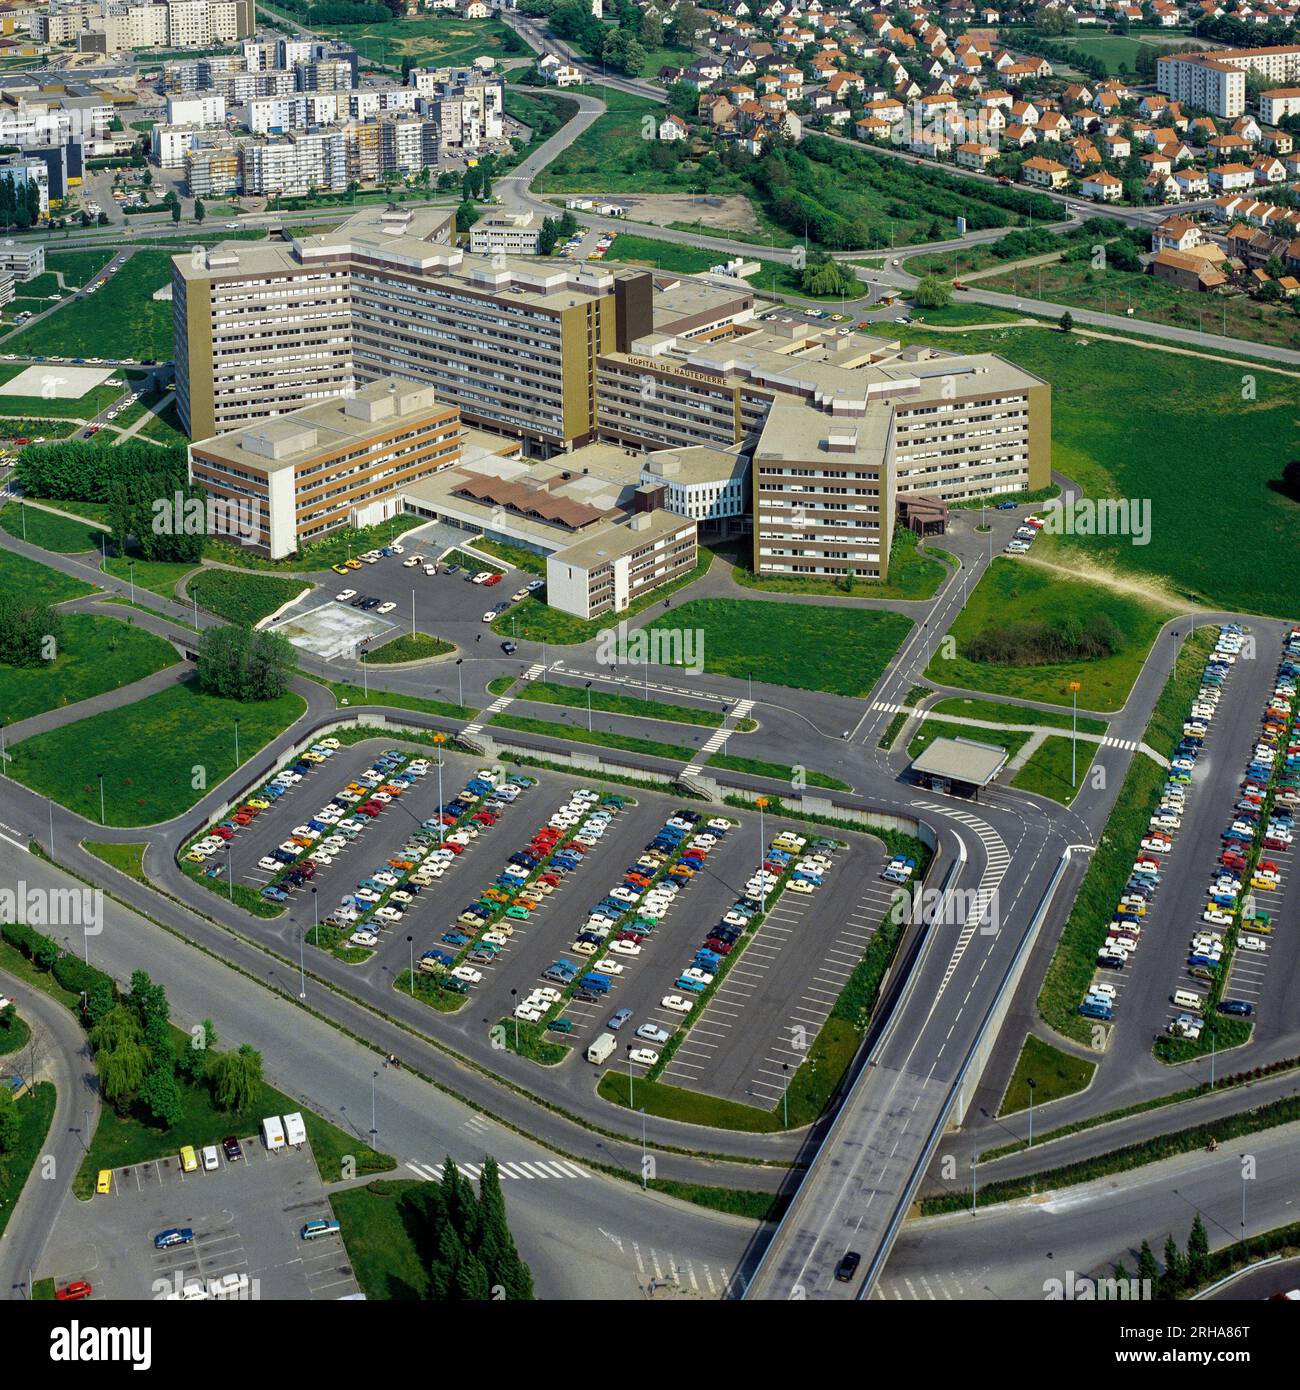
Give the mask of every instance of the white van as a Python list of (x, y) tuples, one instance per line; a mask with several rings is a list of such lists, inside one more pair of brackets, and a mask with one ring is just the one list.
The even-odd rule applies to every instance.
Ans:
[(586, 1051), (586, 1057), (589, 1062), (596, 1065), (601, 1065), (612, 1055), (616, 1047), (616, 1040), (612, 1032), (603, 1032), (589, 1045)]
[(1195, 992), (1183, 989), (1175, 990), (1171, 1001), (1179, 1008), (1195, 1010), (1199, 1012), (1203, 1009), (1204, 1000), (1202, 996)]

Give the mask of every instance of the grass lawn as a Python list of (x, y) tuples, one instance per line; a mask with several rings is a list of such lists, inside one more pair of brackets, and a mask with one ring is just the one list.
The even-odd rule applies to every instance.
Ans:
[(1074, 741), (1067, 737), (1051, 736), (1044, 740), (1012, 780), (1013, 786), (1045, 796), (1067, 805), (1071, 803), (1085, 780), (1099, 745), (1084, 741), (1077, 745), (1077, 758), (1074, 751)]
[[(446, 701), (380, 690), (372, 686), (368, 691), (361, 685), (344, 682), (322, 681), (313, 676), (333, 693), (341, 706), (369, 704), (445, 716), (456, 719), (467, 719), (477, 711), (473, 708), (454, 701)], [(449, 695), (459, 693), (455, 683), (455, 670), (451, 664), (445, 667)], [(441, 693), (436, 687), (434, 694)]]
[(126, 686), (181, 660), (170, 643), (154, 634), (107, 616), (74, 613), (63, 615), (65, 631), (57, 656), (48, 664), (37, 667), (0, 666), (0, 703), (10, 724), (60, 706), (71, 705), (101, 693)]
[[(661, 1081), (648, 1081), (637, 1078), (632, 1086), (631, 1103), (636, 1109), (644, 1109), (648, 1115), (741, 1132), (768, 1133), (782, 1130), (781, 1115), (726, 1099), (670, 1085)], [(611, 1069), (604, 1073), (596, 1090), (603, 1098), (624, 1107), (629, 1106), (629, 1078), (624, 1072)]]
[(73, 251), (47, 251), (45, 272), (19, 287), (22, 293), (29, 296), (46, 296), (59, 290), (56, 273), (61, 273), (65, 288), (80, 288), (102, 270), (116, 253), (113, 248)]
[(174, 397), (165, 409), (140, 428), (139, 435), (163, 444), (185, 444), (189, 437), (182, 429), (178, 411)]
[(1129, 73), (1137, 72), (1137, 56), (1145, 50), (1157, 57), (1173, 44), (1186, 41), (1187, 37), (1185, 33), (1172, 34), (1167, 37), (1156, 35), (1131, 36), (1115, 34), (1084, 34), (1074, 33), (1062, 40), (1066, 47), (1079, 55), (1102, 60), (1110, 76), (1116, 76), (1123, 64)]
[(490, 726), (522, 732), (530, 732), (570, 742), (589, 744), (668, 759), (682, 763), (689, 763), (694, 756), (694, 750), (665, 742), (598, 730), (590, 732), (580, 727), (502, 713), (490, 719)]
[(1200, 294), (1155, 279), (1152, 275), (1115, 269), (1093, 270), (1087, 260), (1023, 268), (979, 280), (979, 289), (1007, 293), (1032, 293), (1035, 297), (1075, 307), (1130, 316), (1137, 319), (1290, 348), (1300, 347), (1300, 319), (1285, 302), (1270, 306), (1240, 294), (1229, 298)]
[(522, 547), (485, 538), (474, 541), (475, 549), (495, 557), (514, 567), (544, 578), (546, 573), (546, 557)]
[(491, 626), (497, 636), (515, 636), (562, 645), (572, 645), (590, 641), (619, 622), (632, 620), (635, 616), (703, 577), (712, 562), (712, 553), (703, 550), (696, 568), (679, 580), (662, 586), (642, 596), (618, 614), (607, 614), (593, 620), (586, 620), (550, 607), (537, 596), (531, 596), (502, 613)]
[(44, 549), (63, 554), (75, 554), (98, 548), (103, 531), (85, 522), (74, 520), (19, 503), (11, 503), (0, 509), (0, 526), (8, 533)]
[(38, 598), (48, 603), (56, 604), (95, 592), (96, 586), (9, 551), (0, 550), (0, 592), (17, 592), (28, 598)]
[[(982, 577), (948, 634), (956, 641), (956, 654), (948, 660), (941, 642), (925, 674), (935, 683), (1060, 704), (1071, 702), (1070, 681), (1080, 681), (1079, 708), (1104, 711), (1121, 708), (1156, 635), (1169, 613), (1155, 605), (1082, 580), (1070, 579), (1034, 565), (999, 556)], [(1113, 655), (1099, 659), (1026, 666), (969, 661), (962, 655), (964, 644), (979, 634), (1015, 623), (1087, 617), (1098, 611), (1109, 615), (1125, 638), (1125, 645)]]
[(1028, 733), (1010, 730), (996, 730), (976, 729), (935, 719), (927, 719), (908, 745), (909, 758), (915, 758), (937, 738), (961, 738), (1005, 748), (1010, 758), (1014, 756), (1032, 736)]
[(0, 1056), (11, 1056), (22, 1049), (27, 1043), (31, 1035), (30, 1025), (19, 1015), (15, 1014), (11, 1025), (7, 1028), (0, 1024)]
[[(951, 697), (935, 702), (930, 708), (931, 713), (937, 715), (957, 715), (997, 723), (1012, 725), (1018, 724), (1071, 729), (1071, 715), (1036, 709), (1001, 702)], [(1102, 720), (1079, 716), (1077, 727), (1080, 733), (1105, 734), (1108, 724)], [(979, 730), (972, 730), (971, 737), (979, 737)]]
[(176, 584), (199, 567), (189, 562), (146, 561), (110, 555), (100, 564), (103, 571), (123, 581), (133, 582), (137, 589), (143, 589), (170, 599), (176, 598)]
[[(531, 703), (545, 703), (587, 709), (589, 698), (591, 710), (717, 728), (724, 722), (725, 714), (717, 709), (675, 704), (632, 696), (566, 685), (556, 682), (536, 680), (522, 684), (517, 696), (518, 700)], [(508, 689), (514, 678), (504, 677)]]
[[(154, 292), (171, 283), (171, 253), (161, 250), (141, 249), (134, 252), (119, 271), (94, 296), (66, 304), (47, 319), (8, 339), (10, 346), (27, 354), (54, 354), (68, 356), (132, 356), (138, 359), (170, 360), (172, 353), (172, 301), (152, 299)], [(81, 407), (73, 414), (86, 415)]]
[(792, 687), (860, 697), (870, 692), (912, 627), (911, 619), (893, 612), (802, 604), (795, 613), (766, 601), (708, 599), (688, 601), (650, 623), (652, 629), (699, 629), (703, 634), (703, 665), (708, 672)]
[(35, 1166), (46, 1139), (55, 1109), (56, 1091), (52, 1083), (40, 1082), (18, 1101), (19, 1130), (14, 1144), (0, 1165), (0, 1236), (2, 1236), (30, 1174)]
[(1026, 1039), (998, 1113), (999, 1117), (1028, 1109), (1029, 1099), (1028, 1079), (1034, 1081), (1034, 1104), (1039, 1105), (1074, 1094), (1086, 1088), (1096, 1068), (1096, 1063), (1072, 1056), (1030, 1034)]
[(332, 1194), (330, 1200), (335, 1218), (340, 1222), (344, 1244), (360, 1287), (369, 1300), (426, 1300), (429, 1296), (428, 1254), (420, 1249), (418, 1242), (425, 1223), (422, 1206), (431, 1184), (409, 1179), (378, 1181)]
[(132, 705), (104, 712), (24, 740), (10, 749), (10, 773), (16, 779), (96, 822), (100, 817), (98, 772), (103, 774), (106, 823), (121, 826), (152, 824), (179, 815), (234, 770), (234, 719), (240, 719), (240, 756), (247, 758), (300, 717), (306, 704), (292, 691), (274, 701), (242, 703), (205, 694), (192, 679)]
[(296, 597), (307, 587), (302, 581), (265, 574), (233, 571), (215, 568), (204, 568), (187, 585), (189, 594), (197, 600), (200, 607), (231, 622), (253, 625)]
[(737, 755), (718, 753), (708, 759), (706, 766), (766, 777), (791, 783), (800, 774), (808, 786), (844, 791), (852, 791), (851, 785), (831, 775), (805, 768), (797, 769), (791, 766)]
[[(619, 232), (605, 257), (606, 261), (645, 265), (682, 274), (705, 273), (728, 257), (722, 252), (654, 239), (639, 235)], [(781, 294), (798, 295), (811, 300), (838, 301), (839, 295), (811, 295), (802, 289), (799, 274), (790, 265), (759, 259), (760, 270), (746, 279), (753, 288)]]
[[(89, 1149), (74, 1181), (74, 1193), (81, 1198), (93, 1193), (96, 1174), (102, 1168), (117, 1168), (177, 1155), (182, 1143), (197, 1147), (218, 1143), (230, 1133), (244, 1140), (257, 1133), (262, 1118), (268, 1115), (301, 1112), (323, 1182), (338, 1182), (344, 1155), (354, 1155), (358, 1173), (386, 1171), (396, 1165), (390, 1156), (374, 1152), (361, 1139), (350, 1136), (287, 1095), (264, 1083), (250, 1106), (243, 1112), (223, 1111), (216, 1106), (207, 1084), (192, 1085), (177, 1077), (184, 1117), (172, 1130), (157, 1125), (141, 1114), (122, 1115), (105, 1105)], [(188, 1044), (188, 1036), (173, 1029), (179, 1047)]]
[[(997, 352), (1052, 384), (1053, 464), (1093, 497), (1151, 498), (1151, 543), (1135, 547), (1127, 537), (1040, 537), (1034, 550), (1068, 565), (1077, 557), (1127, 577), (1156, 577), (1177, 592), (1228, 609), (1292, 618), (1294, 577), (1300, 569), (1300, 507), (1270, 488), (1294, 453), (1296, 381), (1244, 364), (1216, 362), (1198, 355), (1150, 350), (1132, 342), (1100, 341), (1033, 328), (936, 335), (912, 325), (904, 338), (956, 350)], [(1222, 459), (1233, 458), (1232, 487), (1223, 487)], [(1243, 399), (1243, 389), (1253, 387), (1255, 399)]]
[(755, 574), (752, 568), (752, 552), (744, 551), (732, 568), (732, 578), (737, 584), (765, 592), (819, 596), (851, 596), (874, 599), (922, 600), (932, 597), (948, 575), (948, 568), (941, 560), (932, 558), (936, 551), (918, 546), (917, 534), (900, 525), (895, 529), (887, 580), (880, 583), (865, 579), (839, 581), (827, 578), (805, 578)]
[(965, 327), (974, 325), (993, 324), (1012, 322), (1023, 317), (1015, 312), (995, 307), (976, 304), (956, 303), (938, 308), (915, 310), (912, 315), (914, 323), (943, 327)]
[[(80, 397), (72, 398), (14, 395), (0, 396), (0, 415), (36, 420), (90, 419), (113, 403), (122, 393), (122, 388), (102, 384), (92, 388)], [(27, 369), (28, 363), (4, 363), (0, 370), (0, 383), (7, 382)], [(25, 337), (14, 340), (24, 353), (41, 354), (45, 349), (29, 347)], [(62, 353), (67, 356), (82, 355), (76, 348)], [(56, 372), (60, 364), (46, 364), (52, 372)], [(44, 325), (37, 325), (33, 332), (37, 331)], [(67, 310), (60, 310), (58, 317)]]
[(362, 660), (368, 664), (395, 664), (432, 658), (454, 650), (454, 644), (423, 632), (402, 633), (363, 653)]
[(139, 843), (95, 842), (90, 840), (81, 842), (86, 850), (126, 875), (141, 882), (149, 882), (143, 868), (143, 860), (147, 845)]

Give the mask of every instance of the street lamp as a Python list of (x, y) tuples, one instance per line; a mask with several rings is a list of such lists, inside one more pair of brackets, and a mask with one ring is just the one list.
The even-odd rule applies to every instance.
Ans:
[(1077, 694), (1081, 687), (1079, 681), (1072, 681), (1068, 684), (1072, 694), (1073, 707), (1072, 718), (1072, 765), (1071, 788), (1075, 787), (1077, 780)]
[(1026, 1083), (1028, 1090), (1029, 1101), (1028, 1114), (1028, 1138), (1027, 1147), (1031, 1148), (1033, 1137), (1033, 1106), (1034, 1092), (1036, 1088), (1036, 1081), (1032, 1078), (1026, 1077)]
[(240, 721), (238, 715), (233, 720), (234, 726), (235, 766), (237, 771), (240, 764), (239, 739), (239, 725)]
[(510, 992), (512, 1000), (512, 1014), (514, 1021), (515, 1051), (519, 1054), (519, 1018), (516, 1009), (515, 1001), (518, 993), (517, 988), (512, 988)]
[(765, 843), (764, 824), (764, 809), (768, 803), (768, 799), (764, 796), (758, 796), (755, 801), (759, 811), (760, 845), (760, 854), (759, 861), (761, 866), (763, 858), (763, 847)]
[(592, 733), (592, 712), (591, 693), (592, 681), (587, 681), (585, 685), (587, 696), (588, 732)]
[(782, 1062), (783, 1078), (783, 1127), (788, 1128), (788, 1097), (789, 1063)]
[(443, 843), (444, 829), (444, 823), (442, 818), (443, 790), (442, 774), (443, 770), (443, 759), (442, 746), (445, 741), (445, 735), (440, 732), (435, 732), (432, 738), (438, 753), (437, 769), (438, 775), (438, 797), (439, 811), (438, 824), (439, 844), (441, 849)]
[(407, 938), (409, 951), (410, 994), (413, 999), (414, 992), (414, 968), (413, 945), (413, 935), (408, 934)]
[(455, 664), (458, 680), (458, 704), (462, 709), (464, 708), (463, 685), (463, 659), (457, 659)]
[(376, 1070), (372, 1070), (372, 1124), (369, 1133), (373, 1147), (378, 1135), (376, 1119), (376, 1092), (377, 1080), (380, 1073)]
[(134, 579), (134, 567), (135, 561), (132, 559), (128, 559), (128, 571), (130, 587), (130, 598), (132, 603), (135, 602)]
[(102, 771), (97, 773), (99, 785), (101, 808), (101, 825), (106, 824), (105, 810), (103, 773)]

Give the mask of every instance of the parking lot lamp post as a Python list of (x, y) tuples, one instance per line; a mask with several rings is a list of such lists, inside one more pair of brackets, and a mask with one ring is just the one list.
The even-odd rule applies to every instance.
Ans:
[(760, 796), (755, 799), (755, 803), (759, 811), (760, 845), (760, 852), (759, 863), (762, 864), (763, 858), (763, 847), (765, 843), (764, 824), (764, 809), (768, 802), (767, 797)]
[(643, 1191), (648, 1187), (647, 1146), (646, 1113), (644, 1106), (641, 1110), (643, 1135), (642, 1140), (642, 1165)]
[(304, 1001), (306, 996), (305, 987), (305, 928), (300, 934), (300, 982), (299, 999)]
[(1034, 1079), (1027, 1077), (1026, 1082), (1029, 1100), (1028, 1109), (1028, 1134), (1027, 1147), (1032, 1149), (1033, 1129), (1033, 1102), (1036, 1083)]
[(365, 653), (364, 649), (366, 644), (366, 639), (363, 639), (360, 645), (359, 656), (359, 663), (361, 664), (363, 676), (363, 696), (364, 700), (368, 701), (368, 672), (364, 661)]
[(1071, 786), (1075, 785), (1077, 778), (1077, 694), (1081, 684), (1076, 681), (1070, 681), (1069, 686), (1072, 693), (1073, 704), (1072, 723), (1072, 769)]
[(412, 599), (412, 637), (414, 638), (416, 634), (416, 591), (413, 587), (411, 595)]
[(378, 1135), (376, 1119), (376, 1089), (379, 1072), (375, 1069), (372, 1073), (372, 1123), (369, 1134), (373, 1147)]
[(438, 752), (437, 768), (438, 772), (438, 793), (439, 813), (438, 824), (439, 846), (442, 847), (444, 834), (444, 824), (441, 810), (443, 802), (443, 783), (442, 779), (443, 761), (442, 746), (446, 737), (440, 732), (436, 732), (432, 737)]
[(233, 903), (233, 864), (232, 859), (233, 851), (232, 842), (227, 841), (227, 848), (228, 897)]
[(235, 765), (237, 771), (240, 765), (239, 740), (239, 718), (236, 716), (233, 721), (234, 725)]
[(591, 693), (592, 681), (587, 681), (585, 685), (587, 696), (588, 730), (590, 734), (592, 731), (592, 714)]
[(0, 720), (0, 774), (3, 774), (7, 766), (7, 755), (5, 747), (4, 721)]
[(103, 771), (97, 773), (99, 785), (101, 808), (101, 825), (106, 824), (105, 811)]
[(407, 938), (409, 951), (410, 994), (413, 999), (414, 992), (414, 967), (413, 944), (413, 935), (408, 934)]
[[(629, 1106), (634, 1108), (634, 1066), (630, 1051), (628, 1056), (629, 1078)], [(643, 1157), (644, 1155), (644, 1140), (643, 1142)]]
[(22, 525), (22, 539), (26, 542), (26, 526), (25, 517), (26, 507), (25, 502), (20, 502), (20, 513)]
[(134, 560), (128, 560), (128, 569), (130, 588), (130, 598), (132, 603), (135, 603), (134, 575)]
[(197, 595), (192, 593), (194, 627), (197, 629), (199, 625), (197, 602)]
[(752, 703), (752, 670), (747, 672), (748, 691), (747, 694), (748, 698)]
[(789, 1067), (788, 1063), (782, 1063), (783, 1075), (783, 1127), (788, 1128), (788, 1095)]
[(458, 678), (458, 705), (463, 708), (464, 707), (463, 688), (463, 659), (457, 659), (455, 664)]
[(971, 1209), (973, 1213), (976, 1210), (977, 1204), (977, 1159), (976, 1155), (973, 1151), (970, 1162), (972, 1182), (971, 1191)]

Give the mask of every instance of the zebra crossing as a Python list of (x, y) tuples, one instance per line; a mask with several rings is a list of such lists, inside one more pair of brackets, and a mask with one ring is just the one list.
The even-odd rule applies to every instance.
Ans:
[[(506, 709), (517, 697), (508, 693), (499, 697), (479, 713), (479, 717), (461, 730), (461, 736), (473, 737), (482, 731), (484, 724), (488, 723), (492, 717)], [(526, 682), (534, 680), (547, 669), (542, 662), (532, 664), (524, 674), (523, 678)]]
[(740, 720), (748, 716), (754, 705), (754, 701), (747, 699), (738, 700), (725, 720), (709, 737), (680, 775), (685, 779), (700, 776), (705, 762), (724, 745)]
[[(892, 714), (911, 711), (912, 707), (905, 704), (876, 700), (871, 707), (874, 712), (882, 712)], [(924, 718), (924, 712), (920, 713)]]
[[(503, 1179), (526, 1181), (564, 1179), (589, 1179), (592, 1175), (575, 1163), (565, 1160), (538, 1160), (497, 1161), (500, 1174)], [(439, 1182), (443, 1181), (444, 1165), (407, 1161), (404, 1166), (419, 1179)], [(459, 1161), (456, 1166), (460, 1174), (476, 1180), (481, 1176), (483, 1166)]]
[(1140, 746), (1139, 740), (1123, 739), (1107, 735), (1101, 738), (1100, 743), (1102, 747), (1112, 747), (1128, 751), (1136, 751)]
[(960, 963), (969, 942), (984, 923), (991, 904), (1010, 863), (1010, 855), (1003, 840), (987, 822), (968, 812), (923, 802), (915, 802), (919, 808), (955, 819), (975, 832), (985, 848), (986, 866), (970, 910), (966, 915), (935, 999), (941, 997)]

